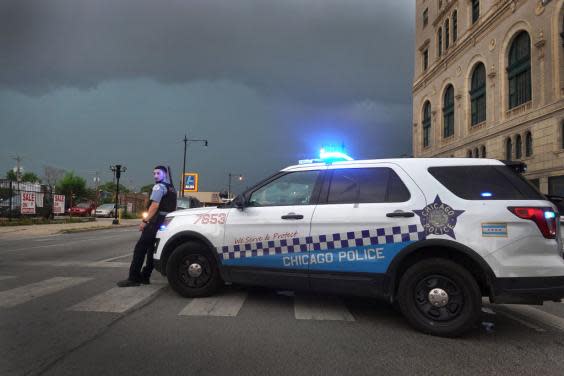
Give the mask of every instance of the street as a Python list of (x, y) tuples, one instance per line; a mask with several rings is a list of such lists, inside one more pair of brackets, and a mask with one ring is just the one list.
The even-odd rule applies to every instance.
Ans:
[(448, 339), (423, 335), (412, 328), (388, 303), (349, 297), (316, 296), (295, 292), (233, 286), (226, 286), (218, 296), (202, 299), (183, 299), (169, 288), (166, 280), (155, 271), (151, 285), (118, 289), (115, 282), (126, 277), (133, 247), (139, 235), (135, 228), (116, 229), (13, 240), (0, 239), (0, 375), (120, 375), (127, 374), (150, 375), (162, 374), (209, 375), (291, 375), (462, 374), (561, 375), (564, 368), (564, 303), (548, 303), (541, 307), (484, 305), (481, 325), (462, 338)]

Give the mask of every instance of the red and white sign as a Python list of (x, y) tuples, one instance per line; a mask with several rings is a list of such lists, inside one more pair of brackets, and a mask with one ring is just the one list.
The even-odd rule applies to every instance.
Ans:
[(22, 192), (21, 195), (21, 214), (35, 214), (36, 212), (36, 196), (34, 192)]
[(65, 196), (63, 195), (53, 195), (53, 213), (56, 214), (64, 214), (65, 210)]

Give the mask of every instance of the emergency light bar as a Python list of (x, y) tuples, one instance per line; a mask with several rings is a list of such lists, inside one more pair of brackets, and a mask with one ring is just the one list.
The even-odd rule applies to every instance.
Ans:
[(319, 158), (313, 159), (307, 159), (299, 160), (299, 164), (325, 163), (330, 163), (340, 161), (353, 161), (354, 159), (345, 153), (341, 151), (329, 151), (322, 147), (320, 150)]

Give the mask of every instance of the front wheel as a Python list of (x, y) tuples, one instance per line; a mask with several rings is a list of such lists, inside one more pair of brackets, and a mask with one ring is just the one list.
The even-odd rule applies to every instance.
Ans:
[(401, 311), (411, 325), (423, 332), (433, 335), (448, 337), (458, 336), (471, 329), (480, 317), (481, 303), (481, 295), (480, 290), (473, 276), (464, 267), (445, 259), (435, 258), (421, 261), (413, 265), (405, 272), (400, 281), (397, 297)]
[(202, 243), (190, 241), (179, 245), (172, 253), (166, 265), (166, 274), (170, 285), (176, 292), (185, 297), (202, 297), (211, 295), (216, 292), (220, 285), (220, 281), (219, 271), (215, 260), (209, 250)]

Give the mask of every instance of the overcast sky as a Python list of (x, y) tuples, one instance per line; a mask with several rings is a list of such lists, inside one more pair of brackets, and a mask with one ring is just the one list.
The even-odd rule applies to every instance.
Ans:
[(225, 190), (229, 172), (244, 174), (245, 182), (234, 186), (238, 191), (275, 171), (304, 158), (314, 158), (321, 146), (342, 143), (354, 158), (392, 157), (411, 152), (411, 86), (413, 71), (414, 0), (200, 0), (0, 0), (0, 175), (15, 165), (14, 156), (22, 155), (24, 169), (42, 175), (44, 164), (73, 171), (91, 181), (97, 170), (104, 181), (111, 180), (109, 165), (119, 163), (128, 167), (123, 183), (137, 187), (151, 182), (151, 171), (155, 164), (171, 164), (176, 183), (181, 170), (184, 132), (190, 138), (209, 139), (209, 147), (194, 143), (188, 146), (187, 169), (200, 173), (201, 190)]

